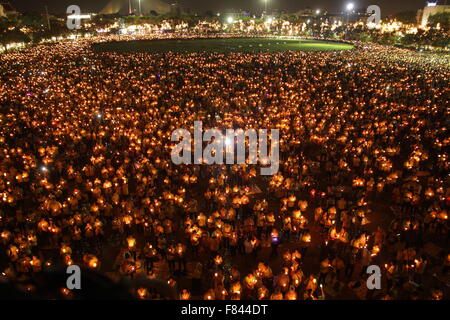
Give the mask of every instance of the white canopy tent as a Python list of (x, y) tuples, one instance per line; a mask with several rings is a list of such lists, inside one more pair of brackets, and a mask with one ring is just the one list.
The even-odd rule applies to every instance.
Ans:
[(129, 13), (135, 12), (139, 12), (139, 4), (141, 8), (141, 13), (146, 14), (151, 13), (149, 12), (154, 11), (160, 14), (165, 14), (171, 12), (171, 5), (168, 4), (160, 0), (111, 0), (103, 9), (99, 14), (116, 14), (124, 8), (126, 8)]

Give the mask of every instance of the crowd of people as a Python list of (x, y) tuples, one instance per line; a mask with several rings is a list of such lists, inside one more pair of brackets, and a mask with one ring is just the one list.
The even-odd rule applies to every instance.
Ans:
[[(180, 299), (448, 299), (447, 285), (450, 266), (448, 208), (450, 197), (448, 181), (449, 164), (448, 101), (449, 57), (372, 45), (355, 44), (355, 50), (337, 52), (217, 53), (162, 54), (94, 52), (90, 45), (103, 39), (97, 38), (39, 46), (0, 56), (0, 278), (33, 293), (32, 279), (46, 268), (76, 264), (115, 278), (161, 278), (177, 291)], [(275, 176), (261, 177), (257, 165), (174, 165), (171, 160), (171, 131), (180, 128), (192, 129), (195, 121), (202, 120), (204, 128), (280, 129), (280, 170)], [(367, 290), (367, 266), (378, 265), (383, 273), (381, 290)], [(145, 288), (138, 288), (136, 296), (143, 299), (157, 297)], [(61, 287), (61, 297), (70, 297), (71, 291)]]

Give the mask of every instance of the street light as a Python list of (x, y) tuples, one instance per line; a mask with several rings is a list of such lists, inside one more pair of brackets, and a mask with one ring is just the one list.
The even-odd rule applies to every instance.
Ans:
[(265, 6), (265, 13), (267, 13), (267, 4), (268, 0), (264, 0)]
[(227, 22), (230, 24), (232, 24), (234, 21), (233, 16), (232, 18), (231, 16), (227, 18)]
[(139, 15), (142, 15), (141, 6), (141, 0), (138, 0), (139, 8)]
[(354, 3), (348, 3), (346, 7), (347, 11), (347, 27), (346, 25), (347, 30), (345, 35), (345, 39), (347, 37), (348, 29), (349, 20), (350, 12), (355, 8)]
[(317, 15), (321, 14), (320, 13), (320, 9), (317, 9), (316, 12)]
[(350, 14), (353, 10), (355, 6), (354, 3), (348, 3), (346, 7), (347, 13), (347, 23), (349, 23), (349, 16)]

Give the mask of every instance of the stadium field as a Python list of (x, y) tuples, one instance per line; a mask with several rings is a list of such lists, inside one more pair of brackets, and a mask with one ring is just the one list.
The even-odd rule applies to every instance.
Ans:
[(268, 38), (231, 38), (229, 39), (190, 39), (180, 40), (176, 39), (162, 40), (148, 40), (126, 41), (113, 42), (94, 44), (93, 49), (98, 52), (110, 52), (129, 53), (136, 52), (141, 53), (145, 52), (152, 53), (161, 53), (170, 52), (181, 53), (204, 52), (218, 52), (222, 53), (239, 52), (251, 53), (262, 52), (273, 53), (287, 51), (333, 51), (348, 50), (354, 47), (348, 44), (342, 43), (313, 40), (286, 39)]

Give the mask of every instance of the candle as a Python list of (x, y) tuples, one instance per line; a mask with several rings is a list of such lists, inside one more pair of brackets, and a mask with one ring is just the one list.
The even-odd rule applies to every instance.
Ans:
[(214, 290), (211, 289), (207, 291), (204, 295), (204, 300), (213, 300), (215, 299), (215, 295)]
[(67, 255), (65, 254), (71, 255), (72, 253), (72, 249), (68, 246), (63, 243), (61, 246), (60, 253), (62, 255)]
[(239, 282), (234, 282), (231, 286), (231, 291), (232, 293), (240, 295), (241, 291), (241, 283)]
[(133, 217), (129, 215), (123, 217), (123, 221), (126, 225), (130, 225), (133, 219)]
[(38, 224), (39, 229), (40, 229), (45, 232), (48, 230), (49, 224), (46, 220), (42, 219)]
[(12, 235), (10, 231), (4, 230), (0, 235), (0, 237), (2, 241), (3, 244), (6, 244), (8, 242)]
[(295, 300), (297, 299), (297, 295), (295, 291), (291, 290), (290, 290), (286, 293), (285, 298), (287, 300)]
[(302, 242), (308, 243), (311, 242), (311, 234), (309, 233), (305, 233), (302, 237)]
[(100, 263), (98, 258), (94, 255), (90, 254), (87, 254), (83, 256), (83, 260), (85, 264), (88, 268), (95, 269), (99, 268)]
[(261, 300), (266, 298), (268, 294), (268, 291), (266, 287), (262, 286), (263, 287), (258, 288), (258, 299)]
[(170, 287), (174, 288), (176, 286), (176, 282), (175, 280), (171, 278), (171, 280), (170, 278), (167, 282)]
[(71, 290), (67, 289), (69, 288), (64, 287), (60, 289), (61, 294), (65, 296), (69, 296), (71, 292)]
[(283, 254), (283, 258), (285, 262), (287, 262), (291, 261), (292, 257), (291, 253), (288, 251), (287, 251)]
[(127, 242), (128, 246), (129, 249), (133, 249), (135, 247), (136, 243), (136, 239), (131, 236), (127, 238)]
[(188, 290), (184, 289), (183, 289), (180, 295), (180, 300), (189, 300), (190, 298), (190, 294)]
[(304, 212), (308, 207), (308, 201), (304, 200), (300, 200), (298, 203), (298, 205), (300, 209), (300, 210)]
[(244, 205), (247, 205), (249, 203), (249, 199), (247, 195), (243, 195), (240, 200), (240, 203)]
[(300, 210), (297, 210), (293, 211), (292, 215), (294, 219), (299, 219), (301, 216), (301, 212)]
[(284, 274), (279, 275), (278, 280), (278, 284), (282, 289), (287, 288), (287, 287), (289, 283), (289, 276), (287, 274), (283, 273)]
[(148, 290), (145, 288), (139, 288), (138, 287), (137, 292), (139, 299), (144, 300), (147, 298), (148, 298)]
[(222, 264), (223, 260), (221, 256), (219, 255), (217, 255), (214, 259), (215, 264), (218, 265)]
[(278, 292), (273, 293), (270, 297), (270, 300), (283, 300), (283, 295), (282, 293), (278, 291)]
[(380, 251), (380, 247), (378, 245), (374, 245), (372, 249), (371, 257), (372, 256), (376, 256)]
[(245, 283), (247, 288), (249, 289), (253, 289), (257, 283), (258, 281), (254, 274), (251, 273), (247, 275), (244, 280)]

